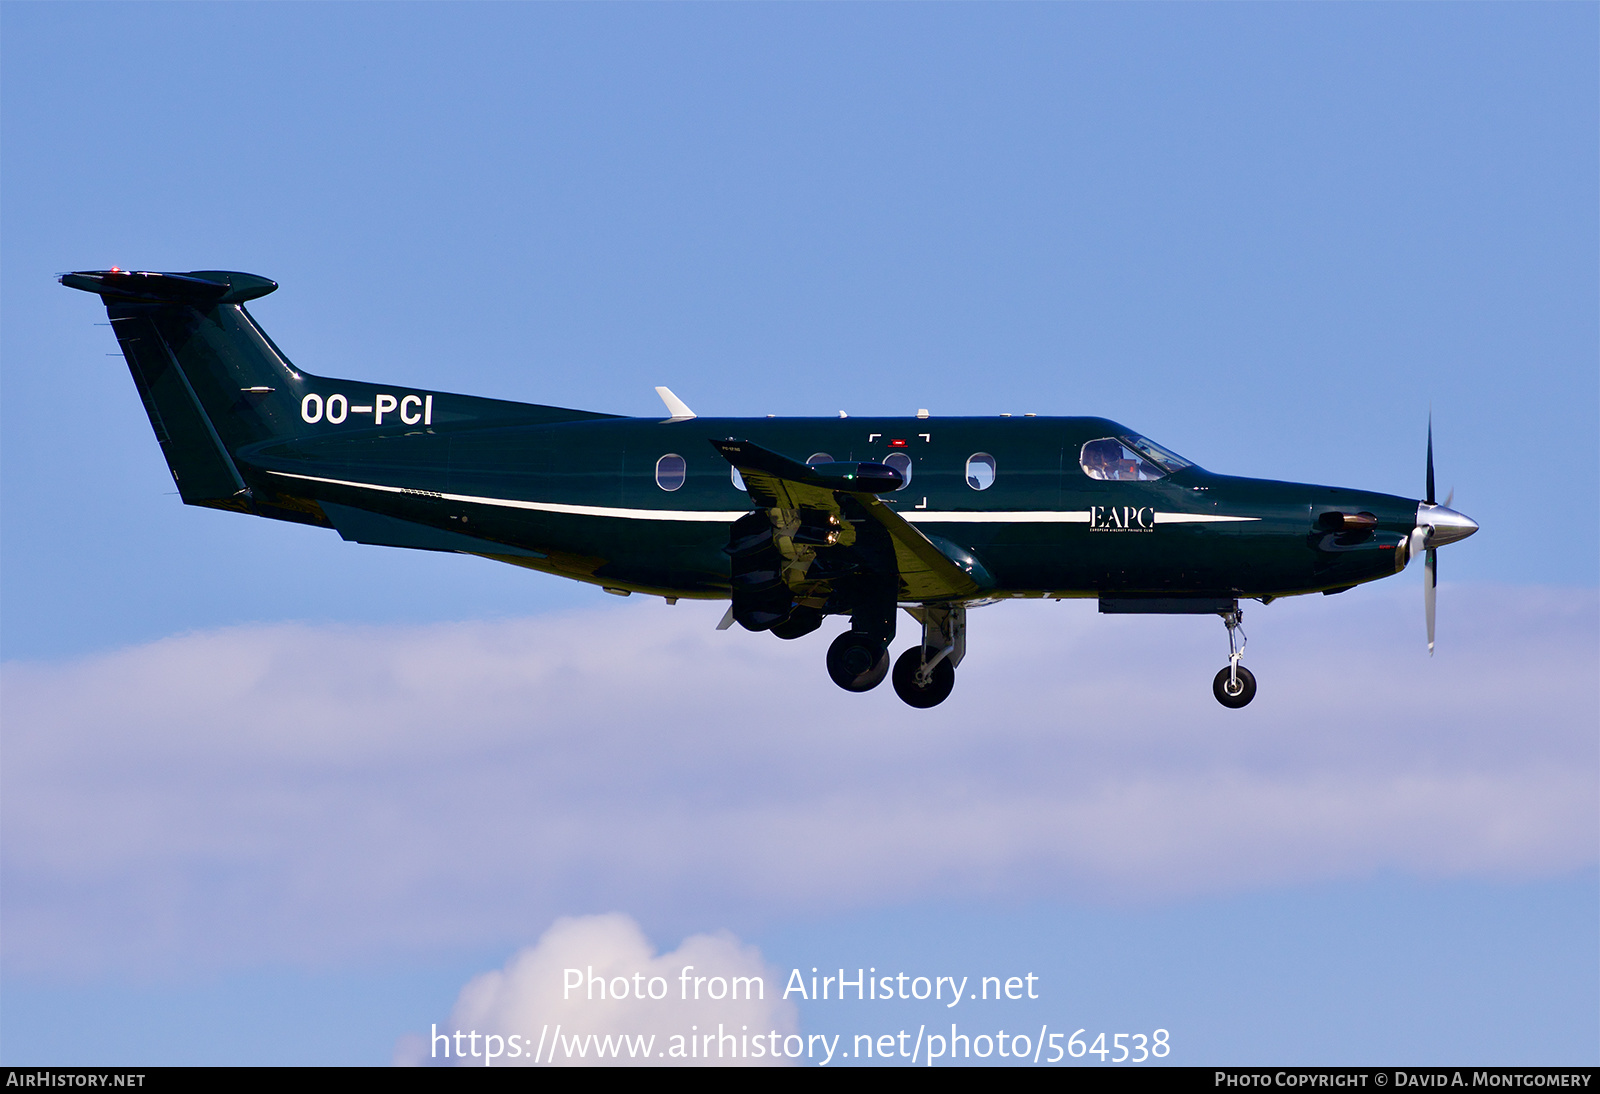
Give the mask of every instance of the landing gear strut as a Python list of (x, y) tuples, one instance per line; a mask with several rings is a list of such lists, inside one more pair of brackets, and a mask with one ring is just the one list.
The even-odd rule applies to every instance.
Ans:
[(848, 691), (863, 692), (876, 687), (889, 674), (890, 662), (888, 650), (896, 631), (896, 604), (897, 578), (886, 579), (879, 575), (871, 575), (858, 582), (849, 630), (835, 639), (828, 652), (826, 662), (829, 675), (838, 686)]
[(900, 698), (914, 708), (924, 709), (936, 706), (947, 698), (954, 686), (955, 669), (965, 653), (965, 605), (928, 606), (907, 610), (922, 623), (923, 636), (921, 644), (905, 652), (894, 664), (893, 685)]
[(1213, 683), (1214, 694), (1219, 703), (1233, 709), (1241, 708), (1249, 704), (1255, 696), (1257, 687), (1254, 675), (1240, 664), (1247, 639), (1241, 627), (1242, 613), (1236, 600), (1231, 611), (1219, 613), (1227, 629), (1230, 648), (1229, 665), (1217, 673)]

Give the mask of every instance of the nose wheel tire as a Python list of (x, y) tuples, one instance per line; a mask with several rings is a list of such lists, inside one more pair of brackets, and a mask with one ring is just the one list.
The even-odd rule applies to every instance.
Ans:
[(828, 651), (826, 663), (829, 676), (840, 687), (851, 692), (864, 692), (876, 687), (889, 674), (890, 657), (886, 646), (858, 632), (847, 631), (834, 640)]
[(919, 680), (919, 673), (925, 663), (933, 660), (938, 651), (930, 647), (914, 647), (901, 655), (894, 664), (892, 680), (897, 695), (906, 703), (914, 708), (923, 709), (934, 707), (944, 701), (952, 691), (956, 672), (947, 659), (938, 662), (924, 680)]
[(1252, 673), (1242, 665), (1237, 670), (1237, 684), (1231, 678), (1231, 669), (1225, 667), (1214, 677), (1213, 690), (1217, 701), (1226, 707), (1234, 709), (1242, 708), (1250, 703), (1255, 696), (1257, 688), (1256, 681)]

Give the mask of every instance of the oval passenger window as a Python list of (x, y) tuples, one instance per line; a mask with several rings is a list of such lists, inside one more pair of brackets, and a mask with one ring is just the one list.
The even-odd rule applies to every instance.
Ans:
[(887, 456), (882, 463), (895, 470), (900, 476), (903, 484), (895, 489), (902, 490), (909, 485), (912, 479), (912, 460), (906, 453), (896, 452)]
[(655, 475), (657, 486), (666, 491), (677, 491), (686, 481), (686, 462), (682, 456), (675, 454), (668, 454), (661, 457), (656, 464)]
[(996, 462), (992, 455), (980, 452), (969, 457), (966, 466), (966, 477), (969, 487), (976, 490), (984, 490), (992, 486), (996, 478)]

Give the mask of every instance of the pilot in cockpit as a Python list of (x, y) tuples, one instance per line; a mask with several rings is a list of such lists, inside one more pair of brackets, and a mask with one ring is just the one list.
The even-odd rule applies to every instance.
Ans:
[(1123, 477), (1121, 465), (1126, 462), (1121, 459), (1123, 452), (1121, 444), (1113, 439), (1108, 438), (1087, 443), (1083, 449), (1081, 463), (1084, 471), (1091, 479), (1108, 480), (1115, 480)]

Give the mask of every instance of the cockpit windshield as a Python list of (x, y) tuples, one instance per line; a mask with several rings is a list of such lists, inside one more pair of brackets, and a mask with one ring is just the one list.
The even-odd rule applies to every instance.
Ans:
[(1190, 462), (1141, 436), (1131, 434), (1092, 440), (1082, 446), (1079, 463), (1087, 476), (1093, 479), (1112, 481), (1153, 481), (1191, 466)]

